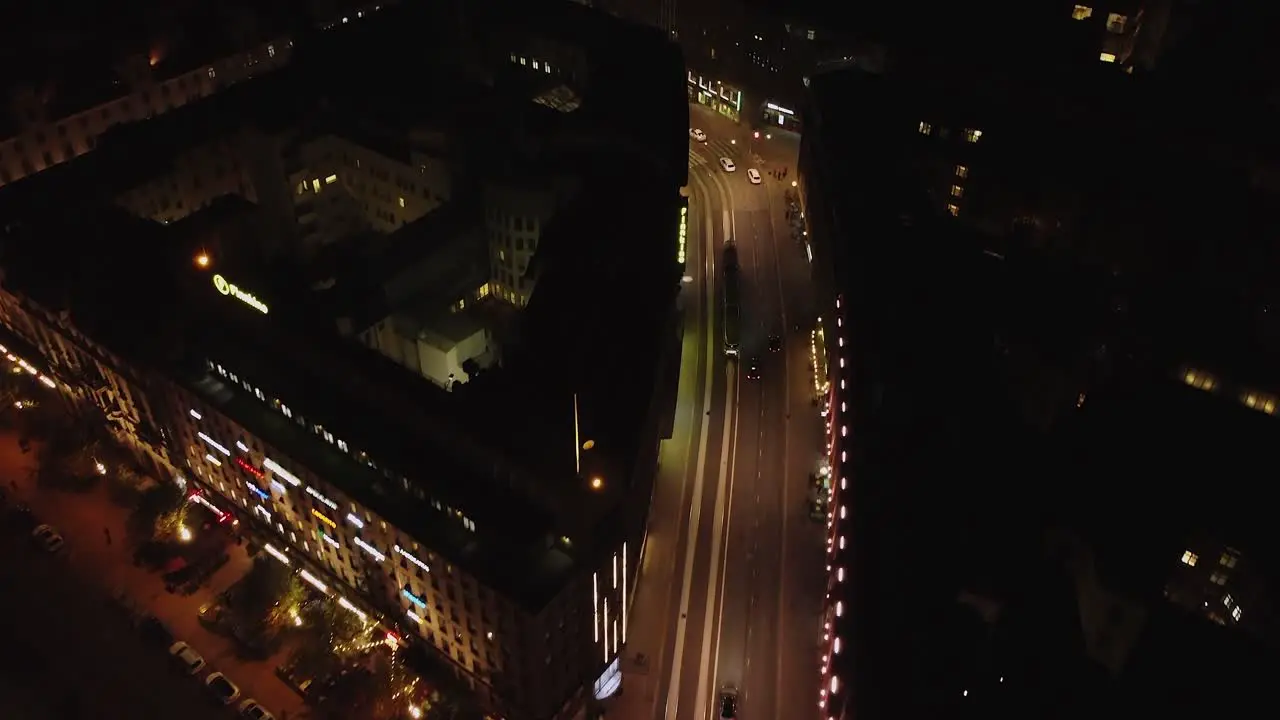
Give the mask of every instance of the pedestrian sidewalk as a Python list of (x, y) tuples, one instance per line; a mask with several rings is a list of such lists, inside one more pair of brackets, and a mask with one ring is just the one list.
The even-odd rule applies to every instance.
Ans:
[(0, 431), (0, 473), (15, 502), (26, 502), (40, 521), (53, 525), (66, 538), (68, 561), (77, 573), (98, 583), (111, 594), (121, 593), (141, 611), (158, 617), (177, 638), (187, 642), (205, 657), (211, 668), (223, 672), (241, 688), (244, 698), (255, 698), (282, 720), (301, 717), (306, 709), (302, 699), (276, 676), (273, 669), (284, 659), (278, 656), (261, 661), (240, 659), (234, 641), (208, 631), (198, 620), (199, 609), (213, 600), (247, 571), (252, 562), (242, 546), (229, 545), (230, 561), (216, 572), (206, 586), (189, 596), (168, 593), (159, 574), (134, 566), (125, 530), (130, 511), (110, 501), (105, 481), (83, 494), (36, 486), (35, 478), (41, 444), (33, 442), (29, 454), (21, 453), (15, 430)]

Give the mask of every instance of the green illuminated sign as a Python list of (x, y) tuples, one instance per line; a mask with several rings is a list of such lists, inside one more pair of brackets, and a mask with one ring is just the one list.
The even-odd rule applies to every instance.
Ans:
[(213, 275), (213, 284), (216, 290), (222, 295), (236, 298), (247, 305), (264, 314), (269, 314), (269, 307), (253, 295), (230, 283), (220, 274)]

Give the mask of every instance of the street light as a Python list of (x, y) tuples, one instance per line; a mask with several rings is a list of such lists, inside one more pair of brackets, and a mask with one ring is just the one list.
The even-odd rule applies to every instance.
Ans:
[(183, 542), (189, 542), (192, 538), (192, 532), (187, 526), (183, 525), (179, 527), (178, 534), (179, 539)]
[(210, 264), (210, 258), (207, 253), (202, 251), (194, 259), (196, 266), (200, 268), (207, 268)]
[(595, 490), (599, 490), (603, 488), (604, 483), (603, 478), (599, 476), (596, 476), (590, 479), (590, 487)]
[(791, 185), (793, 187), (797, 187), (798, 184), (796, 180), (792, 180)]

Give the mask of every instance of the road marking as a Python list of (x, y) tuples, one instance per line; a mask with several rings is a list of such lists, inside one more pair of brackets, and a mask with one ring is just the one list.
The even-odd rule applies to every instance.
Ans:
[[(791, 438), (789, 357), (792, 343), (786, 343), (782, 354), (784, 397), (783, 448), (781, 483), (781, 535), (779, 564), (777, 642), (779, 658), (783, 657), (785, 602), (785, 583), (781, 578), (787, 560), (788, 516), (790, 511), (788, 490), (789, 448)], [(783, 272), (778, 249), (778, 236), (774, 229), (772, 194), (766, 192), (766, 201), (779, 297), (779, 305), (784, 337), (788, 326), (785, 292), (782, 277)], [(781, 711), (783, 675), (782, 664), (780, 659), (776, 666), (775, 689), (775, 718)]]
[[(707, 693), (707, 683), (709, 674), (713, 684), (718, 682), (719, 650), (723, 619), (724, 588), (727, 574), (726, 567), (728, 544), (727, 539), (732, 513), (733, 465), (736, 461), (736, 447), (738, 416), (736, 401), (737, 377), (733, 364), (727, 364), (726, 377), (725, 420), (722, 439), (722, 450), (714, 509), (712, 545), (708, 578), (708, 588), (702, 644), (703, 653), (699, 674), (697, 698), (711, 700)], [(716, 613), (714, 650), (711, 620), (713, 609)]]
[[(680, 693), (680, 676), (687, 631), (687, 621), (694, 561), (702, 504), (702, 496), (710, 421), (704, 418), (700, 432), (690, 522), (686, 536), (686, 550), (684, 562), (675, 647), (665, 715), (668, 720), (676, 720)], [(704, 214), (706, 233), (704, 247), (709, 250), (703, 260), (703, 266), (705, 281), (703, 290), (707, 319), (706, 364), (704, 368), (704, 392), (702, 406), (704, 412), (711, 407), (713, 381), (711, 373), (715, 366), (714, 297), (715, 283), (714, 260), (715, 253), (712, 215), (709, 202)]]
[[(694, 307), (685, 309), (694, 319), (690, 368), (685, 370), (686, 375), (691, 374), (694, 381), (690, 392), (696, 392), (697, 380), (706, 374), (706, 362), (701, 362), (704, 356), (698, 354), (699, 344), (698, 330), (707, 331), (707, 327), (700, 324), (705, 319), (711, 323), (705, 303), (697, 302)], [(657, 673), (662, 674), (669, 634), (672, 598), (671, 588), (667, 587), (662, 595), (661, 625)], [(680, 484), (677, 507), (684, 508), (689, 481), (689, 468), (695, 444), (690, 442), (685, 445), (683, 461), (679, 467)], [(701, 241), (703, 246), (697, 248), (702, 285), (698, 285), (700, 292), (707, 282), (706, 255), (705, 245), (710, 242), (699, 229), (699, 224), (695, 222), (691, 224), (691, 241)], [(695, 212), (700, 204), (708, 221), (703, 227), (710, 227), (710, 210), (706, 207), (707, 187), (702, 178), (695, 175), (690, 178), (694, 191), (692, 199), (698, 203), (692, 206)], [(693, 402), (688, 403), (688, 427), (693, 428), (698, 421), (704, 422), (705, 402), (703, 406)], [(676, 543), (672, 550), (674, 555), (688, 516), (681, 512), (673, 537)], [(647, 717), (656, 717), (659, 694), (655, 692)], [(672, 660), (678, 660), (678, 651)], [(642, 566), (642, 572), (647, 570), (647, 566)], [(688, 378), (682, 378), (682, 384)], [(689, 254), (694, 258), (694, 251)]]

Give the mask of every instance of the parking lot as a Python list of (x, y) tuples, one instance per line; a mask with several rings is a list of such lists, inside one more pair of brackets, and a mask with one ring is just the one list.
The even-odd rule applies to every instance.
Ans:
[[(98, 705), (73, 714), (59, 709), (49, 717), (164, 717), (180, 712), (202, 717), (234, 717), (234, 709), (218, 708), (199, 682), (211, 671), (223, 671), (243, 692), (239, 699), (256, 698), (280, 720), (302, 715), (303, 699), (276, 677), (273, 671), (279, 658), (244, 659), (231, 639), (212, 633), (199, 623), (199, 610), (245, 573), (251, 563), (243, 548), (231, 543), (227, 549), (228, 559), (191, 594), (167, 592), (162, 573), (135, 566), (125, 530), (129, 512), (111, 501), (103, 486), (77, 493), (36, 486), (34, 471), (39, 452), (22, 453), (12, 432), (0, 432), (0, 483), (12, 504), (23, 503), (31, 506), (35, 521), (52, 525), (65, 539), (65, 548), (52, 556), (39, 550), (28, 534), (11, 523), (2, 541), (5, 554), (16, 558), (0, 572), (0, 607), (6, 624), (15, 623), (31, 637), (23, 642), (71, 648), (78, 637), (86, 646), (72, 661), (53, 657), (49, 665), (62, 674), (73, 665), (72, 680), (60, 675), (53, 687), (75, 688), (80, 675), (98, 673), (104, 677), (123, 676), (118, 694), (94, 688), (83, 693)], [(185, 678), (174, 672), (165, 647), (146, 647), (129, 617), (148, 614), (156, 616), (176, 638), (189, 643), (209, 664), (197, 678)], [(0, 685), (0, 702), (31, 703), (31, 699)], [(28, 711), (10, 714), (0, 704), (0, 717), (40, 717)], [(130, 705), (135, 695), (144, 698), (146, 705)], [(124, 610), (112, 598), (117, 595), (124, 599)], [(45, 632), (56, 624), (58, 633)], [(77, 659), (82, 651), (89, 659)]]
[(6, 680), (0, 688), (0, 717), (60, 720), (86, 720), (107, 717), (170, 717), (178, 715), (195, 719), (231, 717), (230, 710), (216, 706), (196, 680), (182, 676), (170, 663), (166, 648), (158, 644), (148, 645), (126, 614), (115, 607), (107, 593), (68, 569), (69, 558), (61, 554), (51, 555), (36, 547), (22, 528), (6, 521), (1, 528), (0, 549), (6, 561), (0, 565), (0, 634), (7, 640), (0, 644), (0, 673)]

